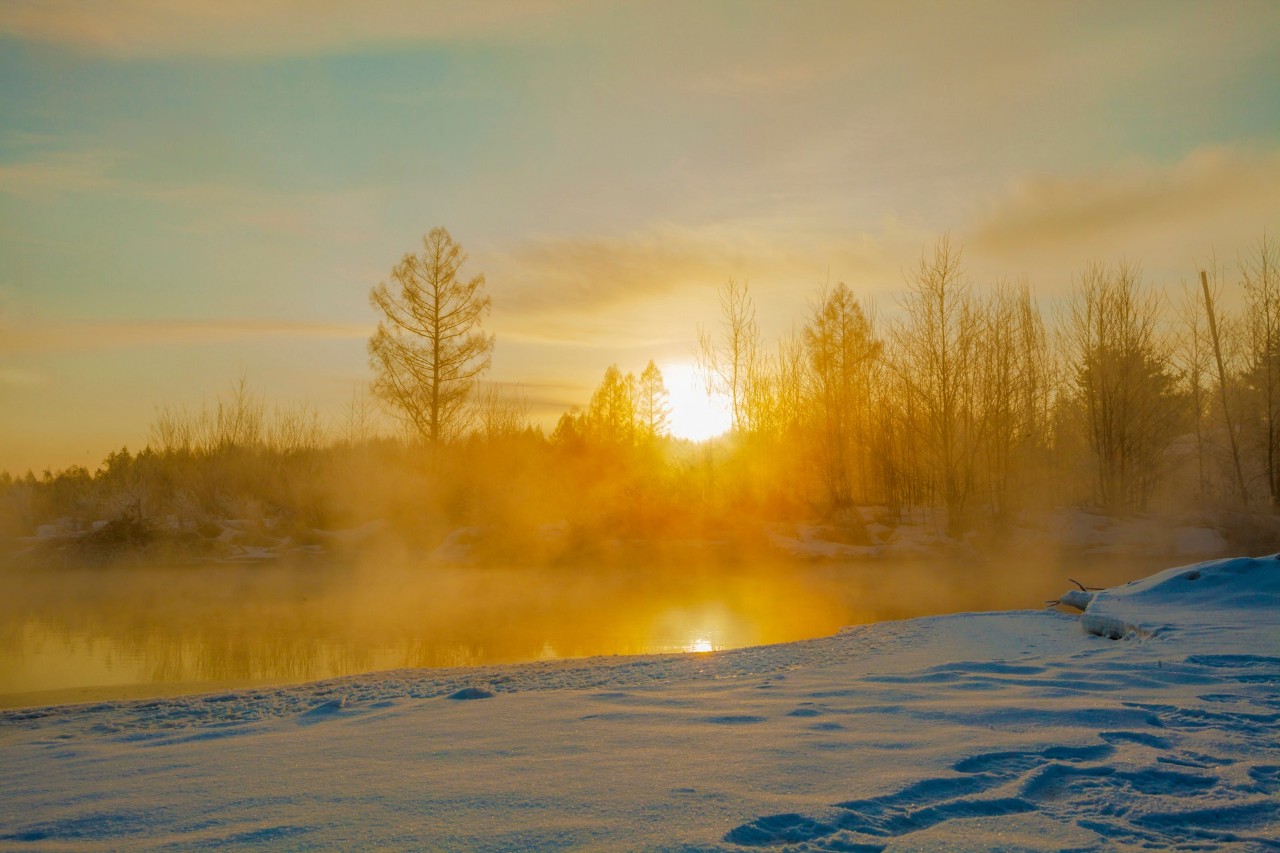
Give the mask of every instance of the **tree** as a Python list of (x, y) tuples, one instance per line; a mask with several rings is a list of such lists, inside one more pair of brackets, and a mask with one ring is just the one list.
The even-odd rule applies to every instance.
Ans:
[(708, 379), (708, 391), (721, 393), (730, 399), (734, 430), (743, 430), (751, 426), (751, 400), (754, 381), (759, 381), (761, 377), (759, 368), (760, 334), (755, 319), (755, 307), (745, 283), (730, 279), (720, 292), (720, 302), (723, 316), (721, 334), (718, 341), (705, 329), (699, 329), (700, 354), (699, 359)]
[(807, 414), (805, 398), (808, 366), (803, 338), (800, 333), (794, 329), (778, 340), (776, 352), (772, 360), (773, 364), (772, 376), (774, 410), (772, 419), (775, 433), (781, 437), (794, 437), (801, 429)]
[(579, 407), (573, 406), (559, 418), (550, 438), (550, 442), (555, 446), (562, 447), (577, 451), (582, 449), (586, 442), (586, 415)]
[[(1216, 260), (1212, 265), (1215, 286), (1211, 288), (1209, 270), (1200, 270), (1203, 316), (1192, 304), (1185, 307), (1183, 313), (1195, 315), (1184, 318), (1187, 329), (1187, 344), (1184, 350), (1184, 373), (1191, 391), (1192, 414), (1196, 430), (1199, 483), (1203, 495), (1207, 480), (1204, 462), (1206, 440), (1203, 426), (1206, 394), (1201, 393), (1202, 378), (1207, 372), (1207, 344), (1211, 344), (1219, 394), (1220, 412), (1229, 448), (1237, 499), (1246, 507), (1250, 501), (1240, 451), (1231, 398), (1232, 374), (1227, 367), (1230, 351), (1225, 357), (1223, 344), (1234, 324), (1230, 316), (1224, 316), (1219, 304), (1218, 271)], [(1207, 324), (1207, 329), (1202, 327), (1201, 316)]]
[(904, 320), (894, 328), (895, 370), (905, 386), (906, 424), (920, 444), (922, 468), (933, 491), (941, 494), (946, 509), (948, 532), (953, 535), (962, 532), (966, 507), (975, 490), (975, 465), (986, 427), (986, 414), (977, 398), (978, 370), (977, 355), (982, 333), (981, 317), (960, 267), (961, 255), (944, 236), (935, 246), (932, 257), (922, 255), (917, 269), (907, 275), (907, 292), (903, 300)]
[(483, 294), (485, 279), (481, 274), (463, 282), (457, 274), (468, 256), (443, 227), (436, 227), (424, 237), (422, 254), (407, 254), (392, 271), (393, 287), (382, 282), (370, 291), (370, 303), (384, 315), (368, 345), (371, 366), (376, 371), (372, 389), (421, 440), (434, 447), (459, 435), (473, 416), (468, 406), (477, 378), (490, 366), (494, 337), (483, 332), (479, 325), (491, 306), (489, 297)]
[(1170, 369), (1170, 345), (1161, 333), (1162, 303), (1158, 293), (1140, 288), (1138, 270), (1123, 262), (1113, 270), (1097, 263), (1089, 267), (1078, 281), (1070, 302), (1066, 330), (1079, 401), (1085, 417), (1086, 433), (1094, 461), (1096, 496), (1109, 512), (1144, 508), (1161, 474), (1161, 460), (1175, 429), (1174, 378)]
[(651, 359), (640, 375), (637, 387), (636, 416), (641, 436), (646, 440), (653, 440), (666, 435), (669, 430), (669, 417), (670, 413), (669, 396), (662, 373)]
[(830, 508), (838, 512), (849, 509), (854, 503), (853, 487), (854, 469), (860, 474), (865, 498), (870, 398), (869, 378), (873, 361), (881, 354), (882, 345), (874, 336), (871, 321), (846, 285), (839, 283), (834, 290), (822, 293), (803, 334), (813, 386), (814, 413), (817, 418), (820, 464)]
[(979, 307), (983, 314), (980, 326), (983, 332), (976, 348), (977, 396), (981, 410), (985, 413), (986, 427), (982, 442), (983, 478), (991, 516), (1005, 521), (1014, 507), (1021, 505), (1038, 473), (1043, 474), (1049, 446), (1052, 380), (1047, 335), (1042, 318), (1025, 281), (1015, 286), (1002, 281), (990, 292)]
[(593, 394), (587, 409), (586, 422), (588, 435), (597, 444), (615, 447), (630, 446), (634, 444), (636, 433), (636, 382), (633, 374), (623, 375), (615, 364), (605, 370), (602, 381)]
[(490, 442), (519, 435), (529, 427), (527, 399), (521, 387), (509, 388), (491, 382), (485, 384), (476, 395), (475, 434), (484, 440)]
[(1280, 508), (1280, 250), (1263, 235), (1251, 255), (1240, 262), (1248, 321), (1249, 349), (1248, 382), (1257, 415), (1254, 429), (1264, 462), (1268, 493), (1273, 509)]

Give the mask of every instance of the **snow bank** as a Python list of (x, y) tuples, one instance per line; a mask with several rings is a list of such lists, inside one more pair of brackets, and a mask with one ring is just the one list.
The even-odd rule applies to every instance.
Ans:
[[(20, 850), (202, 849), (206, 848), (741, 851), (750, 850), (1100, 850), (1123, 849), (1276, 850), (1280, 831), (1280, 645), (1276, 625), (1276, 559), (1216, 561), (1170, 571), (1092, 596), (1081, 618), (1050, 611), (968, 614), (862, 626), (813, 641), (705, 654), (592, 659), (466, 670), (396, 671), (285, 688), (149, 701), (0, 712), (0, 848)], [(1082, 627), (1102, 618), (1127, 626), (1118, 642)]]
[[(1246, 629), (1262, 628), (1264, 635), (1268, 626), (1280, 632), (1280, 560), (1272, 556), (1263, 558), (1239, 558), (1218, 560), (1166, 570), (1147, 578), (1095, 594), (1087, 604), (1081, 620), (1086, 631), (1117, 639), (1133, 632), (1145, 636), (1164, 631), (1209, 627), (1213, 631), (1229, 632), (1242, 627), (1239, 620), (1244, 620)], [(1280, 633), (1272, 635), (1280, 643)]]

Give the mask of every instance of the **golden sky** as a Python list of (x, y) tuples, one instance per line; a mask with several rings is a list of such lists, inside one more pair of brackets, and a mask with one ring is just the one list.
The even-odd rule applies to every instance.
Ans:
[(963, 3), (626, 2), (557, 0), (497, 3), (339, 2), (9, 0), (0, 6), (0, 470), (96, 465), (112, 446), (141, 447), (158, 404), (200, 405), (241, 375), (275, 401), (309, 402), (331, 417), (369, 375), (364, 343), (376, 320), (366, 295), (433, 225), (445, 225), (472, 256), (465, 273), (485, 272), (493, 301), (494, 381), (522, 384), (539, 419), (585, 401), (606, 366), (689, 360), (700, 323), (715, 322), (717, 287), (730, 277), (748, 280), (770, 336), (801, 320), (817, 287), (840, 279), (891, 318), (904, 268), (943, 232), (961, 245), (974, 283), (1026, 276), (1049, 304), (1089, 260), (1135, 259), (1151, 285), (1175, 289), (1214, 253), (1228, 265), (1266, 230), (1280, 233), (1280, 5), (1273, 2)]

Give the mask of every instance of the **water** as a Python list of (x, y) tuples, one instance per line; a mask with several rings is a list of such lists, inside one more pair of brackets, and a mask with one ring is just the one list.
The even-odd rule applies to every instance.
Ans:
[[(0, 706), (167, 695), (233, 687), (293, 683), (403, 667), (451, 667), (598, 655), (695, 652), (827, 636), (847, 625), (947, 612), (1038, 607), (1068, 587), (1061, 566), (1034, 571), (973, 565), (863, 563), (701, 564), (691, 561), (623, 569), (332, 565), (217, 565), (11, 571), (0, 575)], [(1093, 583), (1116, 584), (1147, 573), (1120, 565), (1101, 572), (1097, 565), (1082, 569)]]

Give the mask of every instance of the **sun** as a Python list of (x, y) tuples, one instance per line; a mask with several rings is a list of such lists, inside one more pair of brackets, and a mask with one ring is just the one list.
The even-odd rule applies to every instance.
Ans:
[(708, 393), (703, 371), (693, 363), (664, 364), (661, 368), (668, 392), (670, 409), (669, 426), (671, 434), (675, 437), (698, 442), (707, 440), (727, 432), (732, 424), (731, 403), (724, 394)]

